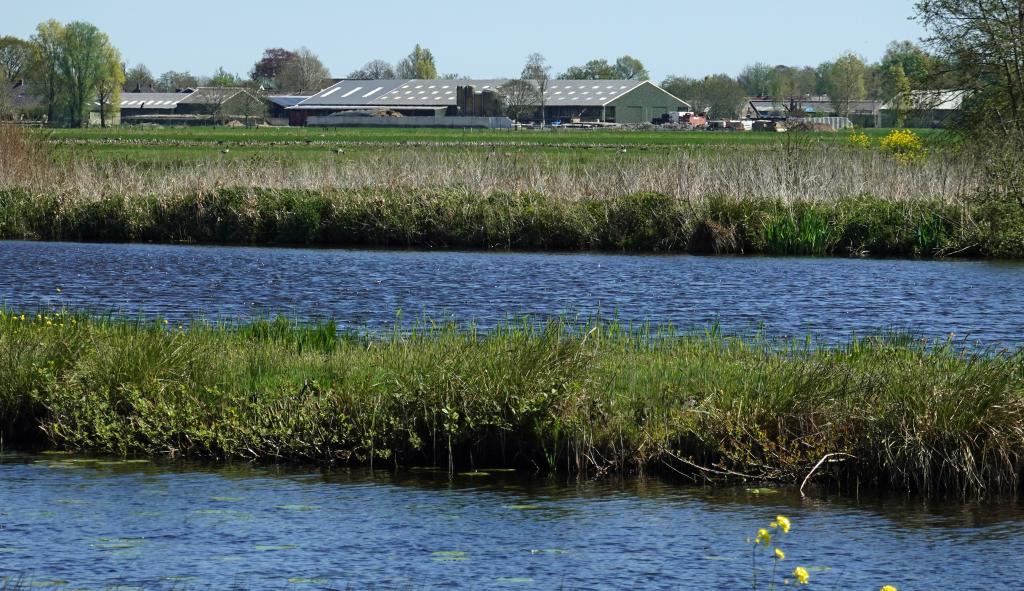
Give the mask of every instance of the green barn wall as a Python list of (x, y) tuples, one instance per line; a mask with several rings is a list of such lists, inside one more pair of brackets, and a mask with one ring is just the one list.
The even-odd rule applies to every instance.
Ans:
[(649, 122), (653, 119), (661, 116), (668, 112), (687, 109), (686, 105), (652, 84), (644, 83), (633, 90), (611, 102), (607, 106), (615, 106), (616, 122), (633, 124)]

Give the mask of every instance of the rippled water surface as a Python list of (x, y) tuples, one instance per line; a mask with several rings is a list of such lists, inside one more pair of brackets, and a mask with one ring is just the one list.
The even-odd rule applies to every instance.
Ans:
[(898, 329), (933, 338), (952, 334), (978, 345), (1024, 346), (1024, 264), (987, 262), (609, 255), (326, 250), (9, 242), (0, 242), (0, 301), (19, 308), (63, 307), (185, 320), (198, 316), (239, 319), (282, 314), (302, 318), (334, 318), (344, 327), (377, 329), (391, 325), (399, 311), (408, 317), (454, 318), (490, 326), (513, 315), (527, 314), (539, 318), (567, 313), (584, 317), (599, 314), (633, 322), (671, 323), (683, 328), (702, 328), (717, 320), (730, 332), (750, 332), (762, 325), (772, 335), (801, 336), (811, 333), (827, 341), (846, 341), (851, 335)]
[(116, 585), (161, 589), (283, 588), (472, 589), (749, 589), (751, 566), (746, 538), (779, 512), (791, 517), (794, 528), (784, 541), (787, 571), (797, 564), (808, 566), (816, 589), (876, 589), (889, 582), (904, 591), (947, 589), (1021, 589), (1021, 558), (1024, 554), (1024, 510), (1017, 504), (929, 505), (902, 499), (802, 499), (795, 493), (769, 489), (707, 489), (640, 481), (575, 484), (504, 472), (450, 478), (445, 472), (280, 470), (242, 466), (186, 466), (60, 456), (5, 456), (0, 463), (0, 576), (20, 580), (23, 585), (102, 588)]

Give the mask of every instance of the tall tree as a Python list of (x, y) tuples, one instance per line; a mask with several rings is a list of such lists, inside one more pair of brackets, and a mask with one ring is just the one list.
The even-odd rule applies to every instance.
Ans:
[(49, 122), (55, 122), (58, 113), (64, 107), (61, 103), (63, 89), (60, 68), (60, 63), (65, 31), (64, 25), (52, 19), (37, 25), (36, 33), (30, 38), (31, 48), (27, 74), (37, 92), (42, 95), (47, 110), (46, 117)]
[(546, 97), (547, 87), (549, 83), (551, 69), (543, 55), (537, 52), (528, 55), (526, 62), (521, 73), (521, 80), (529, 82), (534, 91), (535, 95), (533, 104), (540, 104), (541, 119), (542, 127), (546, 122)]
[(264, 50), (263, 56), (254, 65), (250, 73), (250, 79), (254, 82), (266, 88), (277, 88), (277, 81), (285, 65), (298, 57), (296, 52), (291, 51), (280, 48), (269, 48)]
[(434, 57), (431, 51), (416, 44), (413, 50), (407, 57), (400, 61), (396, 69), (398, 78), (407, 79), (436, 79), (438, 74)]
[(124, 72), (124, 78), (123, 89), (127, 92), (133, 92), (157, 87), (157, 83), (150, 70), (143, 64), (137, 64)]
[(893, 86), (893, 96), (892, 100), (895, 104), (896, 109), (896, 119), (895, 123), (896, 127), (900, 128), (904, 127), (907, 115), (911, 108), (912, 88), (909, 77), (904, 74), (902, 64), (896, 63), (892, 68), (892, 72), (891, 76), (894, 81)]
[(29, 63), (31, 46), (28, 41), (12, 36), (0, 37), (0, 80), (13, 81), (20, 79), (24, 74)]
[[(88, 120), (88, 114), (99, 89), (120, 65), (120, 57), (112, 47), (107, 35), (91, 24), (79, 21), (67, 24), (64, 30), (62, 51), (58, 63), (67, 98), (67, 113), (70, 124), (78, 127)], [(114, 65), (109, 61), (116, 57)], [(123, 81), (123, 73), (118, 82)]]
[(101, 127), (106, 127), (108, 120), (113, 118), (120, 110), (120, 97), (122, 88), (125, 82), (125, 73), (122, 65), (119, 51), (115, 48), (108, 45), (105, 49), (106, 54), (101, 61), (101, 76), (97, 85), (96, 94), (101, 120)]
[(295, 92), (320, 90), (326, 86), (331, 77), (330, 73), (316, 54), (306, 47), (302, 47), (295, 52), (295, 57), (284, 64), (276, 79), (277, 81), (276, 87), (280, 89)]
[(771, 84), (773, 72), (773, 66), (760, 62), (746, 66), (740, 73), (737, 80), (744, 88), (746, 93), (751, 96), (768, 96), (771, 91)]
[(617, 78), (628, 80), (646, 80), (650, 77), (648, 72), (640, 60), (628, 55), (623, 55), (617, 59), (614, 67)]
[(361, 68), (350, 73), (348, 78), (353, 79), (379, 80), (396, 79), (396, 74), (394, 68), (386, 61), (379, 59), (375, 59), (364, 64)]
[(851, 102), (864, 99), (866, 94), (865, 85), (865, 78), (868, 68), (860, 57), (852, 53), (847, 53), (825, 67), (825, 84), (833, 109), (838, 116), (848, 116), (851, 111)]

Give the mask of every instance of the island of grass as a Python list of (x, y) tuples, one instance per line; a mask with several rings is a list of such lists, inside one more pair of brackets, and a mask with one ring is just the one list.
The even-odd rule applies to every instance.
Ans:
[(964, 351), (952, 343), (930, 343), (900, 335), (858, 339), (837, 347), (815, 347), (812, 343), (722, 336), (713, 328), (701, 334), (620, 326), (614, 323), (509, 323), (483, 335), (469, 326), (423, 324), (374, 336), (338, 333), (334, 324), (302, 325), (280, 320), (234, 325), (176, 325), (158, 321), (129, 321), (66, 313), (45, 315), (3, 310), (0, 323), (0, 425), (5, 446), (133, 455), (379, 465), (427, 465), (462, 471), (499, 466), (593, 476), (614, 473), (666, 473), (694, 481), (800, 482), (824, 458), (829, 459), (814, 477), (832, 485), (974, 495), (1015, 492), (1024, 468), (1024, 352)]

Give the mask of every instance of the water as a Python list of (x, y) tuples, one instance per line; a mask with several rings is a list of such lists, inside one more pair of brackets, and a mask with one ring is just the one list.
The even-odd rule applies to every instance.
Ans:
[(663, 256), (331, 250), (11, 242), (0, 242), (0, 301), (18, 308), (72, 308), (187, 321), (195, 317), (242, 319), (283, 314), (304, 319), (336, 319), (342, 327), (375, 330), (392, 326), (399, 311), (406, 319), (424, 316), (472, 321), (486, 327), (523, 313), (539, 319), (563, 314), (615, 316), (626, 322), (671, 323), (684, 329), (703, 328), (717, 320), (727, 332), (750, 333), (762, 325), (770, 335), (803, 337), (810, 333), (827, 342), (842, 342), (854, 335), (896, 329), (938, 339), (953, 334), (971, 345), (1024, 347), (1024, 264), (989, 262)]
[(26, 586), (60, 582), (69, 587), (106, 588), (114, 585), (152, 589), (292, 588), (463, 589), (749, 589), (750, 547), (745, 540), (780, 512), (792, 518), (793, 530), (783, 541), (786, 571), (799, 564), (809, 567), (815, 589), (872, 589), (891, 582), (901, 589), (1020, 589), (1020, 558), (1024, 553), (1024, 508), (1017, 504), (929, 505), (903, 499), (802, 499), (790, 490), (689, 488), (648, 480), (575, 484), (511, 473), (449, 478), (444, 472), (284, 469), (239, 466), (164, 465), (59, 456), (7, 456), (0, 465), (0, 577), (20, 578)]

